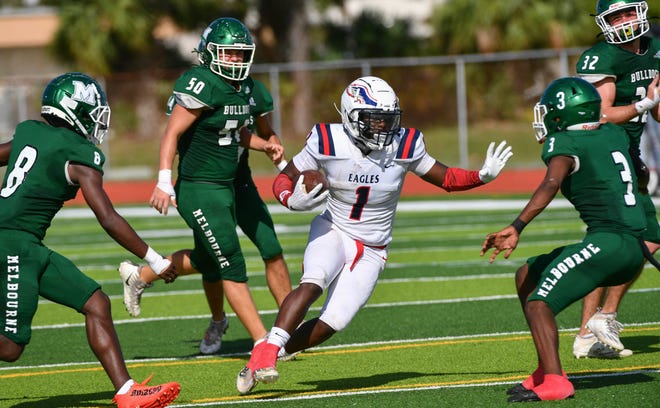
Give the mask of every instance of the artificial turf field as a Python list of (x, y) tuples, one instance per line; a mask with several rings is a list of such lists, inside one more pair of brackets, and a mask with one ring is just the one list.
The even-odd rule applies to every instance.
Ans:
[[(173, 406), (240, 406), (251, 404), (273, 407), (488, 407), (507, 406), (505, 390), (529, 375), (537, 367), (534, 347), (516, 297), (512, 273), (528, 257), (580, 239), (584, 228), (575, 211), (560, 204), (547, 210), (524, 231), (520, 245), (508, 261), (501, 257), (492, 265), (478, 255), (485, 234), (499, 229), (513, 220), (525, 201), (506, 200), (463, 200), (455, 195), (447, 201), (403, 201), (398, 214), (387, 266), (370, 301), (346, 329), (318, 347), (300, 354), (296, 360), (277, 364), (281, 377), (276, 384), (259, 384), (250, 396), (237, 395), (234, 378), (245, 363), (252, 343), (239, 321), (230, 313), (230, 324), (219, 355), (201, 356), (197, 347), (208, 323), (209, 313), (198, 276), (183, 277), (168, 286), (159, 282), (144, 294), (142, 316), (130, 319), (122, 304), (122, 288), (116, 268), (122, 259), (136, 259), (108, 237), (87, 210), (65, 209), (54, 221), (45, 243), (74, 261), (85, 272), (100, 282), (112, 299), (114, 319), (131, 375), (139, 381), (154, 373), (151, 383), (179, 381), (183, 390)], [(579, 302), (558, 315), (562, 363), (576, 389), (575, 399), (539, 404), (582, 407), (611, 406), (657, 407), (660, 393), (660, 272), (648, 267), (624, 299), (618, 318), (625, 326), (620, 339), (635, 355), (621, 360), (574, 359), (570, 351), (580, 318)], [(33, 337), (19, 362), (0, 364), (0, 407), (84, 407), (109, 406), (113, 394), (111, 384), (86, 343), (82, 315), (42, 300), (33, 323)], [(118, 207), (121, 212), (150, 245), (163, 254), (192, 245), (192, 239), (183, 221), (175, 214), (163, 218), (148, 208)], [(295, 286), (300, 274), (301, 258), (312, 213), (291, 213), (274, 206), (274, 217)], [(263, 264), (254, 247), (242, 237), (253, 296), (267, 327), (275, 320), (276, 307), (264, 281)], [(310, 310), (310, 318), (316, 316), (322, 300)]]

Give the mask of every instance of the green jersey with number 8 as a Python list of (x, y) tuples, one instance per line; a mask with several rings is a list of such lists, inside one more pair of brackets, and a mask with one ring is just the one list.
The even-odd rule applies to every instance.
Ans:
[(92, 167), (103, 174), (104, 155), (98, 148), (84, 137), (68, 129), (54, 127), (39, 121), (29, 120), (18, 124), (13, 138), (11, 152), (0, 194), (0, 229), (25, 231), (33, 234), (42, 240), (54, 216), (61, 208), (64, 202), (75, 197), (80, 187), (69, 180), (67, 166), (72, 162)]
[(185, 181), (219, 183), (232, 183), (235, 177), (238, 158), (239, 129), (244, 126), (250, 126), (253, 120), (251, 109), (255, 97), (254, 93), (266, 88), (255, 86), (254, 81), (251, 77), (246, 78), (237, 90), (230, 82), (221, 79), (205, 66), (196, 66), (182, 74), (175, 84), (173, 94), (168, 104), (168, 114), (178, 104), (189, 109), (204, 109), (200, 117), (186, 131), (178, 141), (179, 164), (178, 169), (179, 178)]
[[(641, 49), (647, 50), (640, 55), (626, 50), (616, 45), (605, 42), (601, 42), (584, 52), (577, 62), (576, 68), (577, 74), (592, 84), (608, 77), (614, 79), (616, 88), (616, 96), (613, 106), (625, 106), (639, 101), (646, 97), (648, 87), (660, 68), (660, 41), (647, 37), (641, 37), (640, 42)], [(647, 119), (647, 111), (625, 123), (620, 125), (627, 131), (630, 137), (632, 147), (638, 152), (642, 132)]]

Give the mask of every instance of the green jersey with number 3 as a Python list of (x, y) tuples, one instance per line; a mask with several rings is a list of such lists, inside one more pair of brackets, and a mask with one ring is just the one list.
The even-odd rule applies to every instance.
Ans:
[(575, 207), (583, 221), (587, 224), (588, 232), (602, 231), (619, 232), (632, 232), (636, 235), (641, 233), (647, 226), (641, 204), (637, 199), (637, 182), (628, 148), (629, 143), (626, 133), (620, 127), (608, 123), (595, 130), (579, 130), (558, 132), (548, 136), (543, 146), (542, 159), (547, 164), (554, 156), (572, 156), (575, 160), (575, 169), (562, 183), (561, 192)]
[[(647, 37), (640, 38), (641, 48), (646, 50), (643, 54), (637, 54), (626, 50), (616, 45), (605, 42), (601, 42), (584, 52), (579, 59), (576, 66), (576, 70), (579, 76), (592, 83), (597, 82), (608, 77), (615, 79), (616, 93), (614, 106), (623, 106), (632, 104), (646, 97), (648, 87), (660, 68), (660, 41)], [(647, 117), (646, 112), (621, 125), (629, 134), (633, 148), (639, 151), (640, 140)]]
[(178, 170), (179, 178), (186, 181), (220, 183), (229, 183), (234, 181), (238, 159), (239, 129), (244, 126), (250, 126), (253, 121), (251, 107), (256, 96), (254, 93), (266, 88), (256, 86), (250, 76), (241, 82), (240, 88), (236, 89), (232, 84), (220, 78), (204, 66), (196, 66), (182, 74), (175, 84), (173, 94), (168, 105), (170, 113), (175, 103), (190, 109), (204, 109), (200, 117), (187, 130), (178, 141), (179, 165)]
[(43, 122), (30, 120), (21, 123), (17, 126), (12, 142), (11, 152), (0, 194), (0, 229), (17, 230), (25, 231), (33, 234), (42, 240), (54, 216), (61, 208), (64, 202), (75, 197), (79, 189), (78, 185), (73, 184), (68, 178), (67, 167), (69, 163), (83, 164), (103, 173), (102, 167), (105, 160), (103, 153), (84, 137), (68, 129), (53, 127)]

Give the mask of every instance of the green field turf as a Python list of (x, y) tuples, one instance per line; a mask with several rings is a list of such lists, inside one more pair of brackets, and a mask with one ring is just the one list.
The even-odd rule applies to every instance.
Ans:
[[(580, 239), (585, 229), (574, 210), (557, 207), (546, 211), (525, 230), (519, 247), (507, 261), (501, 257), (492, 265), (478, 255), (484, 236), (512, 222), (524, 202), (496, 210), (501, 201), (479, 201), (486, 209), (433, 211), (434, 203), (406, 201), (397, 218), (387, 266), (369, 303), (346, 329), (318, 347), (301, 353), (295, 361), (278, 363), (281, 379), (273, 385), (259, 384), (251, 395), (239, 396), (235, 388), (236, 375), (246, 362), (252, 342), (236, 317), (230, 313), (230, 324), (219, 356), (201, 356), (197, 347), (208, 323), (209, 313), (198, 276), (183, 277), (170, 285), (159, 282), (144, 294), (142, 316), (130, 319), (123, 306), (121, 284), (116, 268), (123, 259), (138, 261), (110, 239), (90, 216), (67, 209), (54, 220), (45, 244), (72, 259), (81, 269), (100, 282), (112, 300), (115, 322), (132, 377), (139, 381), (154, 373), (152, 383), (179, 381), (183, 389), (174, 406), (185, 407), (255, 405), (273, 407), (507, 407), (505, 389), (527, 377), (536, 367), (534, 348), (515, 293), (512, 275), (525, 258)], [(626, 325), (620, 339), (635, 355), (621, 360), (574, 359), (570, 351), (580, 318), (580, 303), (576, 303), (558, 316), (562, 362), (577, 391), (574, 399), (541, 405), (585, 407), (611, 406), (657, 407), (660, 393), (660, 315), (658, 311), (660, 273), (648, 267), (620, 305), (619, 320)], [(108, 406), (113, 395), (111, 384), (86, 343), (82, 315), (42, 299), (33, 323), (33, 337), (19, 362), (0, 364), (0, 407), (85, 407)], [(176, 214), (158, 218), (153, 210), (141, 208), (119, 208), (136, 229), (158, 252), (165, 253), (191, 246), (192, 239), (182, 220)], [(295, 285), (300, 276), (300, 266), (311, 214), (279, 211), (273, 214)], [(266, 286), (262, 262), (252, 244), (242, 237), (253, 296), (267, 328), (275, 321), (276, 305)], [(467, 208), (456, 194), (448, 202)], [(322, 302), (321, 298), (308, 314), (315, 317)]]

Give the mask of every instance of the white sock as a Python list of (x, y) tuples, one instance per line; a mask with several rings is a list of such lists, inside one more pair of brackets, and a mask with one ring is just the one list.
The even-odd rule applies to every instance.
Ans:
[(290, 338), (290, 334), (284, 330), (278, 327), (273, 327), (270, 332), (268, 339), (268, 343), (274, 344), (281, 348), (283, 348)]
[(122, 395), (127, 393), (133, 385), (135, 383), (133, 379), (129, 379), (117, 392), (116, 394), (118, 395)]

